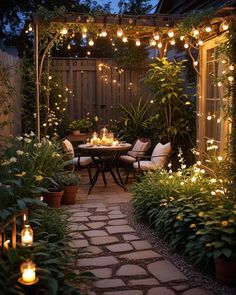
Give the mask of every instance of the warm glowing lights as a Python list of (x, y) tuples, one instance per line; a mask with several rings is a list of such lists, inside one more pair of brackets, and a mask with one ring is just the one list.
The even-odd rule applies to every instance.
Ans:
[(193, 34), (195, 37), (199, 35), (199, 30), (198, 29), (194, 29), (193, 32)]
[(218, 156), (217, 160), (218, 158), (218, 161), (222, 161), (223, 159), (223, 157), (222, 156)]
[(230, 65), (229, 68), (229, 70), (233, 71), (234, 70), (234, 66), (232, 65)]
[(63, 35), (66, 35), (68, 32), (67, 28), (65, 26), (61, 31), (60, 33)]
[(122, 42), (127, 43), (128, 42), (128, 38), (125, 36), (123, 36), (122, 41)]
[(137, 45), (135, 46), (140, 46), (141, 44), (140, 39), (136, 39), (135, 44)]
[(89, 51), (87, 51), (87, 55), (90, 56), (91, 54), (91, 52)]
[(107, 36), (107, 32), (105, 28), (103, 28), (101, 34), (102, 37), (106, 37)]
[(31, 246), (33, 243), (33, 231), (31, 227), (29, 226), (31, 225), (25, 225), (22, 231), (21, 232), (21, 244), (24, 246)]
[(155, 46), (156, 46), (156, 41), (154, 39), (150, 39), (149, 43), (150, 45), (150, 47)]
[(71, 49), (71, 45), (69, 44), (68, 43), (67, 49), (70, 50)]
[(3, 244), (4, 249), (7, 251), (9, 250), (9, 248), (10, 240), (6, 240)]
[(228, 80), (229, 82), (233, 82), (234, 78), (233, 76), (228, 76)]
[(94, 42), (91, 38), (88, 43), (90, 45), (88, 46), (93, 46), (94, 44)]
[(194, 66), (198, 66), (198, 61), (194, 61)]
[(21, 264), (20, 269), (22, 275), (20, 279), (19, 280), (20, 283), (27, 285), (31, 285), (37, 282), (38, 280), (38, 278), (36, 276), (36, 266), (31, 260), (27, 260), (27, 261)]
[(200, 39), (199, 38), (198, 44), (199, 46), (203, 45), (203, 41)]
[(153, 35), (154, 40), (158, 41), (160, 38), (160, 36), (158, 32), (155, 32)]
[(205, 31), (209, 33), (210, 32), (212, 31), (211, 25), (210, 27), (209, 25), (205, 27)]
[(122, 37), (123, 36), (123, 32), (122, 28), (118, 28), (117, 31), (117, 35), (118, 37)]
[(212, 120), (212, 116), (210, 115), (208, 115), (207, 118), (208, 121)]
[(175, 45), (175, 39), (172, 39), (170, 42), (171, 45)]
[(159, 49), (162, 48), (163, 44), (162, 46), (162, 42), (158, 42), (157, 46), (158, 46)]
[(187, 43), (185, 43), (184, 46), (185, 49), (188, 49), (189, 48), (189, 44)]
[(222, 24), (222, 29), (225, 31), (229, 29), (229, 25), (227, 21), (224, 21)]
[(180, 40), (183, 41), (185, 37), (184, 36), (180, 36)]
[(171, 38), (175, 37), (174, 36), (174, 32), (173, 29), (170, 29), (168, 32), (168, 36)]
[(217, 84), (218, 87), (221, 87), (222, 86), (222, 82), (220, 80)]

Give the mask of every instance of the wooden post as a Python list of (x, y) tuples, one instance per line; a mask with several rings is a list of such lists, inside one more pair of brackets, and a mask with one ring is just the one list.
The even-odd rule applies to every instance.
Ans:
[(39, 85), (39, 59), (38, 40), (38, 23), (36, 23), (35, 26), (35, 36), (34, 40), (35, 54), (35, 96), (36, 114), (36, 134), (38, 142), (40, 142), (40, 95), (39, 90), (40, 92)]

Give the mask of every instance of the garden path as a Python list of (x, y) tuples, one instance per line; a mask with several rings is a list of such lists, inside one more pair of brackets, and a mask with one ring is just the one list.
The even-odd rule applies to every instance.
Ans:
[(88, 270), (95, 274), (97, 278), (89, 295), (199, 295), (204, 295), (208, 294), (205, 290), (198, 286), (193, 287), (191, 283), (185, 275), (171, 262), (158, 253), (158, 249), (155, 249), (149, 241), (141, 238), (134, 228), (130, 225), (127, 216), (122, 210), (125, 204), (131, 200), (131, 192), (124, 192), (121, 188), (109, 181), (107, 189), (103, 187), (102, 183), (98, 183), (93, 190), (91, 195), (87, 196), (88, 185), (81, 184), (77, 199), (77, 204), (66, 207), (72, 213), (73, 225), (73, 230), (77, 231), (73, 243), (73, 247), (86, 252), (78, 261), (77, 266), (77, 271), (83, 271)]

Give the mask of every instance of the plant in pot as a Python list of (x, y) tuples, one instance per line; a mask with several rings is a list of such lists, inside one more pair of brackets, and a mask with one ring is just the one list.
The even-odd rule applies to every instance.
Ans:
[(214, 259), (215, 267), (215, 273), (217, 281), (223, 284), (232, 285), (236, 285), (236, 217), (236, 205), (234, 201), (229, 199), (225, 199), (222, 204), (217, 206), (213, 210), (209, 211), (205, 217), (204, 227), (199, 233), (200, 240), (202, 245), (207, 253), (207, 256)]
[(92, 127), (93, 123), (92, 125), (91, 119), (90, 121), (89, 118), (85, 118), (78, 120), (74, 120), (70, 123), (69, 128), (73, 133), (75, 135), (79, 135), (81, 133), (85, 133), (89, 131)]
[(64, 192), (61, 202), (63, 204), (67, 204), (67, 205), (76, 203), (75, 202), (76, 196), (78, 190), (78, 186), (80, 182), (80, 180), (78, 176), (74, 173), (70, 172), (71, 173), (66, 173), (62, 175), (58, 178), (58, 182), (59, 182)]
[(48, 177), (46, 179), (47, 184), (46, 182), (47, 189), (48, 191), (43, 193), (44, 201), (46, 203), (51, 207), (55, 208), (59, 208), (61, 205), (61, 201), (63, 193), (64, 193), (59, 183), (52, 178)]

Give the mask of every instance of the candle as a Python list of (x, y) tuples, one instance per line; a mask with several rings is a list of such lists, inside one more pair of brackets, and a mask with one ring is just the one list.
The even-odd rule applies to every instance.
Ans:
[(30, 260), (25, 261), (27, 262), (22, 263), (20, 269), (22, 274), (22, 278), (21, 276), (20, 281), (24, 284), (30, 284), (28, 285), (35, 283), (37, 279), (36, 276), (36, 265)]
[(33, 231), (31, 227), (29, 226), (31, 225), (25, 225), (22, 231), (21, 232), (21, 244), (24, 246), (31, 246), (33, 243)]
[(6, 240), (4, 243), (4, 245), (3, 245), (5, 250), (9, 250), (9, 248), (10, 240)]
[(36, 277), (35, 272), (35, 270), (31, 269), (25, 269), (22, 274), (22, 279), (24, 283), (30, 283), (34, 282)]

